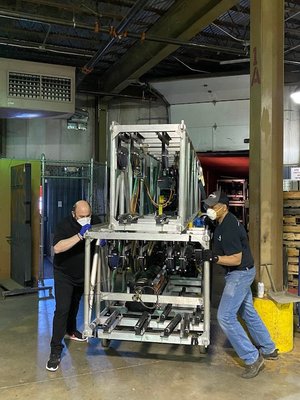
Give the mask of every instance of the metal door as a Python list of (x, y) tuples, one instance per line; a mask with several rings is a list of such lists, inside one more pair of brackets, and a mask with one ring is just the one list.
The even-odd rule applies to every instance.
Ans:
[(31, 165), (27, 163), (11, 167), (11, 278), (21, 285), (24, 286), (30, 286), (32, 283), (31, 267), (32, 261), (32, 245), (31, 222)]

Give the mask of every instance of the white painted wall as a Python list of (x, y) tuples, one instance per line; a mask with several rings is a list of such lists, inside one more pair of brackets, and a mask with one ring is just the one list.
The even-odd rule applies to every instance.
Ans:
[(94, 102), (93, 99), (83, 96), (77, 100), (76, 107), (88, 109), (89, 119), (88, 126), (86, 131), (78, 130), (71, 130), (67, 129), (67, 119), (61, 119), (42, 118), (32, 119), (7, 119), (6, 150), (6, 157), (20, 159), (40, 159), (43, 152), (48, 160), (63, 160), (88, 161), (94, 155), (93, 147), (95, 131), (95, 111), (93, 106)]
[(284, 110), (284, 145), (283, 143), (284, 151), (284, 165), (300, 165), (300, 106), (295, 104), (291, 99), (290, 95), (295, 89), (295, 87), (285, 87)]
[[(26, 159), (40, 159), (43, 152), (48, 160), (60, 160), (87, 161), (94, 157), (94, 150), (95, 120), (94, 97), (80, 96), (76, 101), (76, 107), (88, 109), (89, 115), (88, 129), (85, 131), (67, 129), (67, 119), (7, 119), (6, 150), (6, 158)], [(121, 98), (111, 102), (108, 109), (108, 113), (107, 134), (109, 134), (109, 126), (113, 120), (121, 124), (143, 124), (168, 123), (168, 111), (164, 103), (159, 100), (155, 101), (131, 100)]]
[[(244, 150), (249, 149), (249, 145), (244, 143), (244, 139), (249, 138), (250, 96), (249, 75), (244, 75), (233, 77), (205, 78), (159, 82), (152, 82), (152, 86), (162, 94), (170, 104), (170, 123), (176, 123), (181, 120), (185, 121), (194, 146), (197, 151), (221, 151)], [(284, 165), (298, 165), (300, 161), (300, 106), (293, 103), (290, 98), (290, 93), (296, 88), (290, 87), (285, 87), (284, 98), (284, 134), (283, 157)]]
[(151, 85), (162, 94), (171, 105), (177, 104), (198, 103), (206, 102), (249, 99), (250, 96), (249, 75), (242, 75), (238, 76), (221, 77), (178, 79), (174, 81), (165, 81), (151, 82)]
[(108, 116), (108, 126), (110, 126), (111, 122), (115, 121), (122, 125), (147, 124), (162, 124), (169, 123), (168, 111), (165, 104), (161, 100), (151, 101), (152, 102), (146, 101), (125, 99), (116, 99), (109, 103)]
[[(161, 100), (153, 101), (132, 100), (120, 98), (109, 103), (108, 114), (107, 133), (112, 120), (122, 124), (130, 124), (178, 123), (183, 119), (186, 124), (196, 150), (201, 151), (227, 151), (248, 149), (249, 145), (244, 143), (244, 139), (249, 137), (249, 75), (243, 75), (238, 77), (194, 79), (163, 82), (152, 84), (156, 90), (160, 90), (164, 97), (172, 104), (169, 110)], [(76, 131), (68, 130), (64, 119), (37, 119), (27, 120), (7, 119), (6, 157), (20, 159), (40, 159), (42, 153), (46, 154), (46, 159), (87, 161), (94, 156), (95, 114), (93, 97), (81, 96), (77, 101), (76, 107), (88, 108), (89, 114), (88, 131)], [(289, 93), (295, 89), (289, 86), (285, 89), (284, 110), (284, 165), (298, 165), (300, 161), (300, 116), (299, 107), (290, 100)]]
[(237, 100), (235, 101), (223, 101), (215, 103), (200, 103), (179, 105), (177, 104), (170, 107), (171, 122), (176, 123), (184, 120), (196, 151), (204, 152), (207, 151), (220, 151), (227, 150), (231, 151), (240, 150), (249, 150), (249, 144), (244, 144), (244, 139), (249, 138), (249, 100)]

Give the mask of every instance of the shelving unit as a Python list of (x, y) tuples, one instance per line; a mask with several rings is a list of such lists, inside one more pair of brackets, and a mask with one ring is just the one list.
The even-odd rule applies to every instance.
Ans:
[(217, 182), (217, 188), (222, 190), (225, 194), (226, 193), (229, 199), (229, 205), (232, 211), (236, 216), (244, 225), (247, 229), (248, 219), (248, 183), (246, 179), (219, 179)]

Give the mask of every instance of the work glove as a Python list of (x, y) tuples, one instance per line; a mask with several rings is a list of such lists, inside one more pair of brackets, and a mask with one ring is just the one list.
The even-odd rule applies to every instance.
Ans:
[(102, 247), (106, 246), (107, 243), (105, 239), (100, 239), (100, 247)]
[(202, 261), (207, 261), (216, 263), (217, 261), (218, 263), (219, 258), (218, 256), (213, 254), (212, 250), (208, 249), (202, 251)]
[(91, 224), (87, 224), (83, 226), (82, 227), (79, 233), (80, 235), (80, 236), (84, 237), (85, 233), (92, 227)]

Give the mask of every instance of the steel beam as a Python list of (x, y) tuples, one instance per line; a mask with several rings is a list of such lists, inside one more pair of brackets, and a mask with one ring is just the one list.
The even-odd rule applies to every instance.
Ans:
[[(153, 34), (157, 36), (172, 38), (187, 41), (191, 39), (195, 36), (222, 14), (239, 2), (235, 0), (198, 0), (177, 0), (173, 7), (151, 28), (146, 32), (145, 36)], [(163, 43), (149, 42), (147, 40), (139, 42), (129, 50), (125, 54), (101, 79), (103, 90), (119, 92), (129, 85), (133, 81), (137, 80), (149, 70), (177, 49), (179, 45)]]

